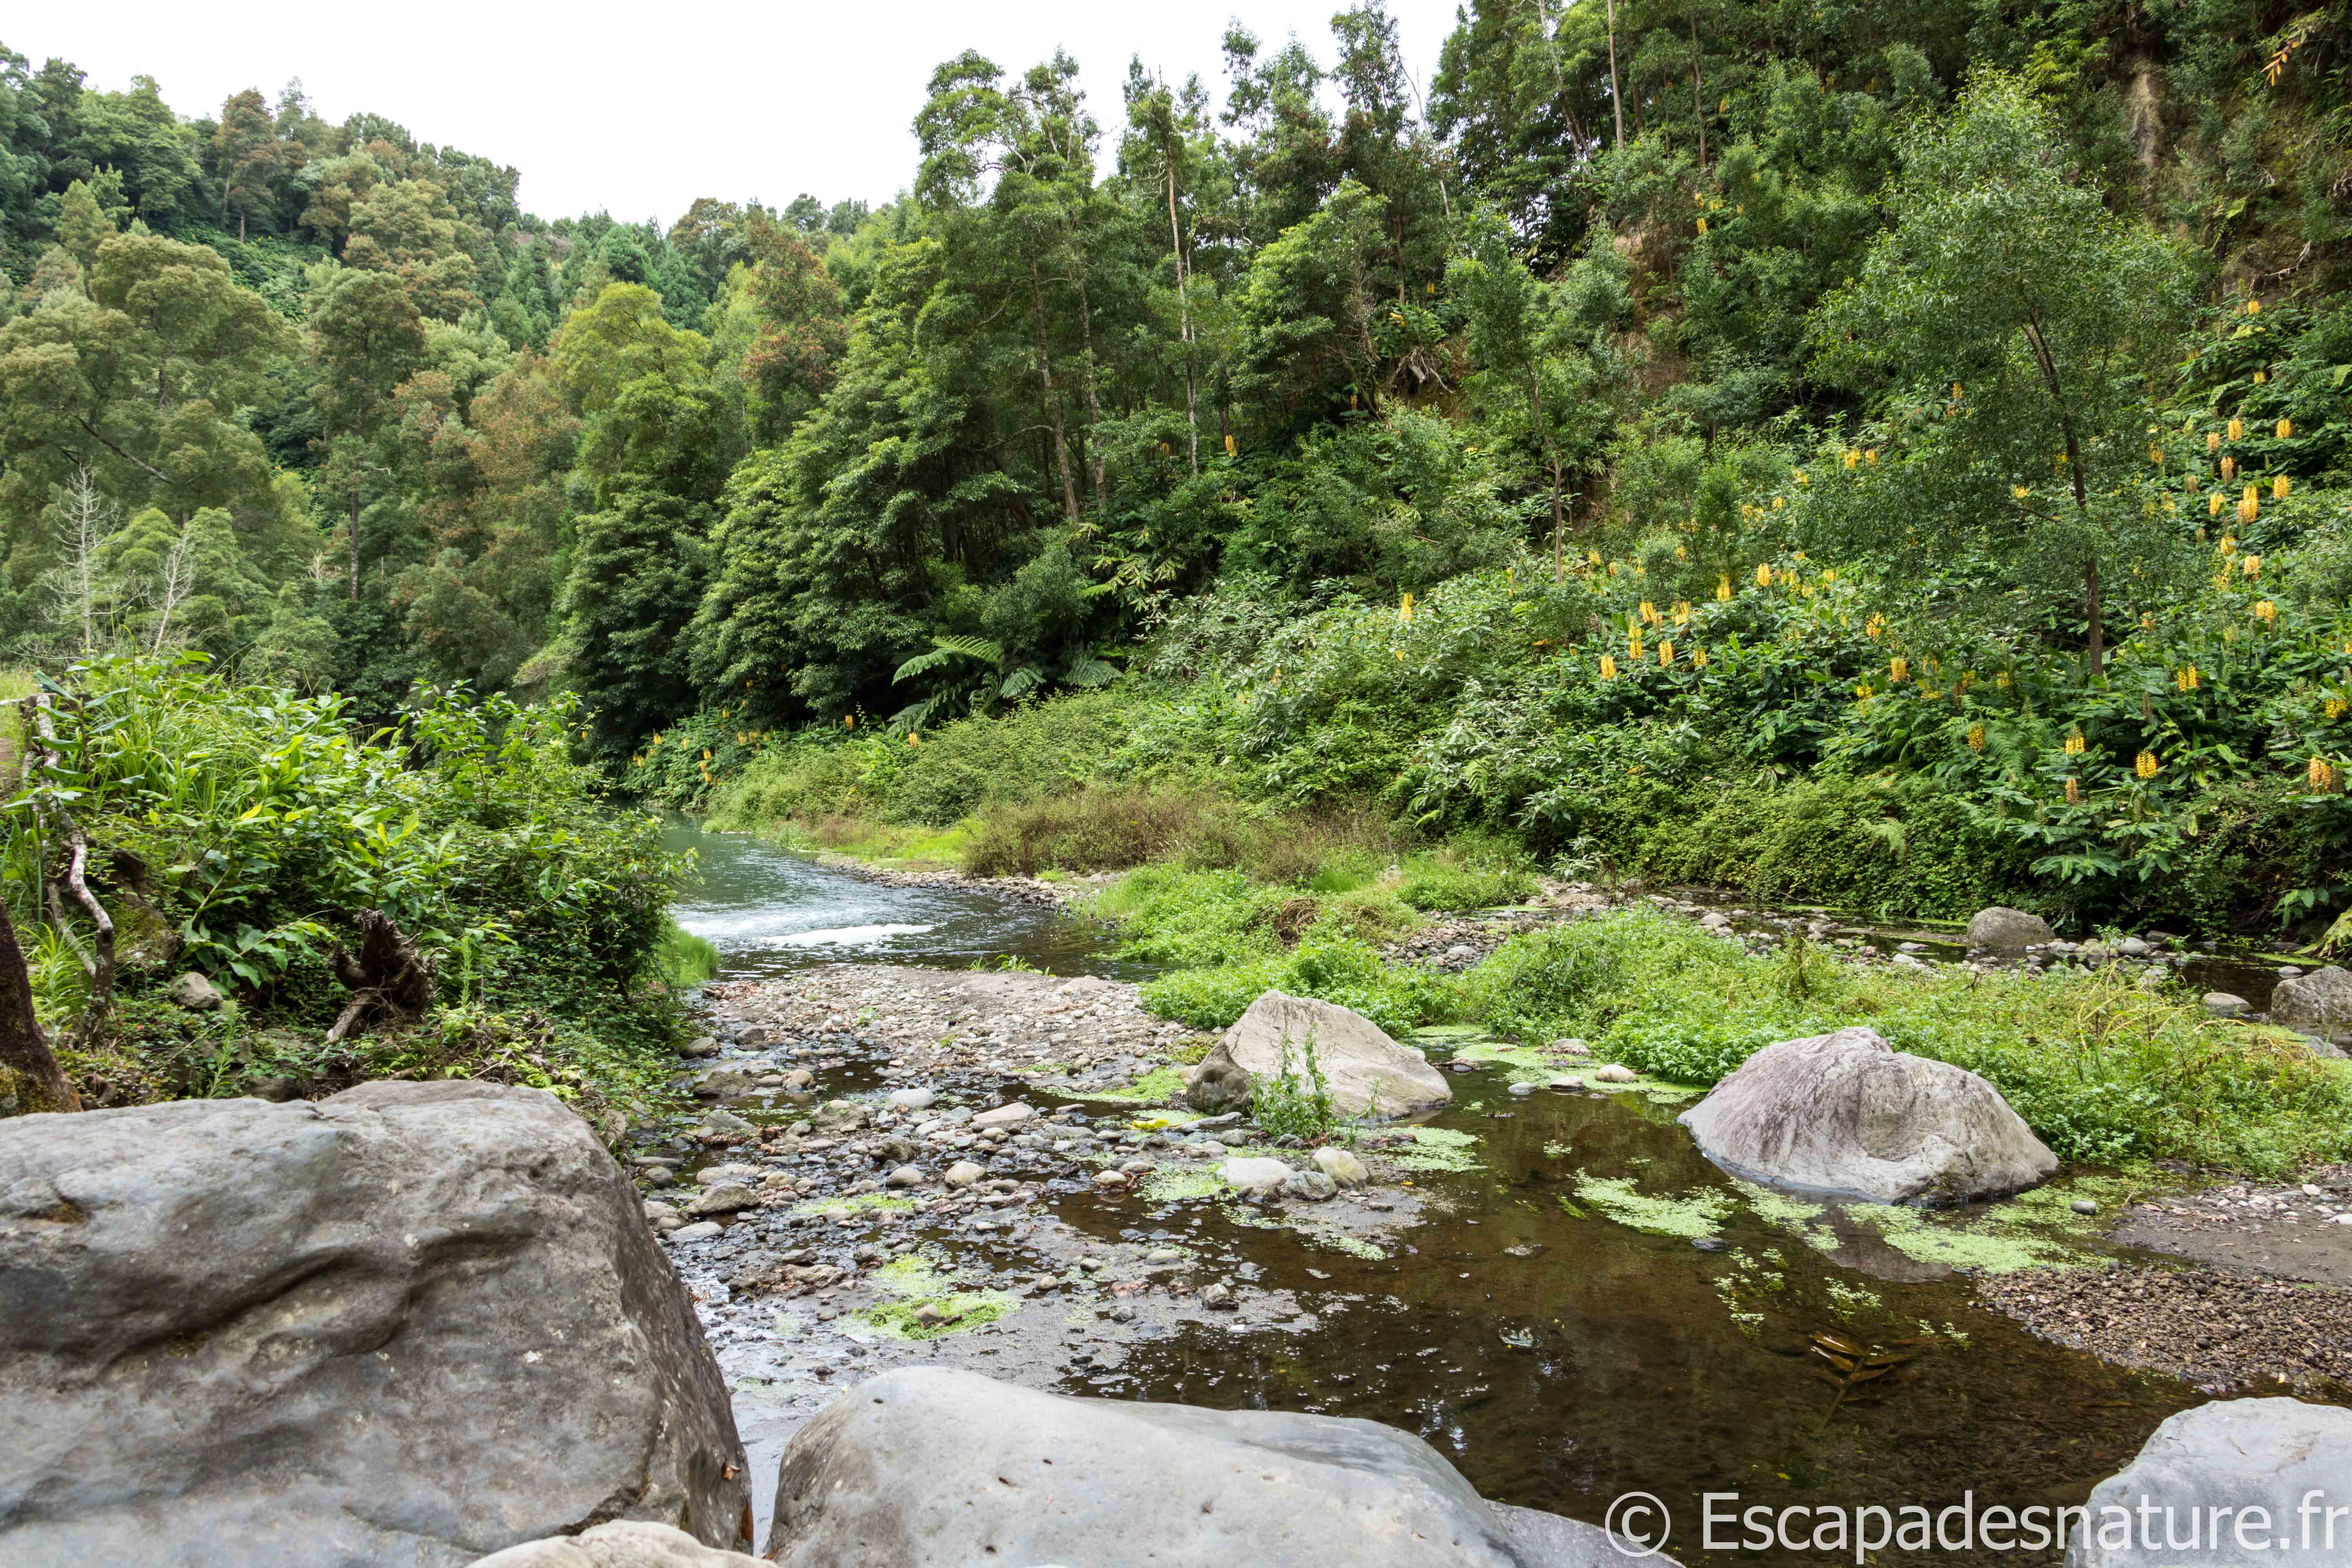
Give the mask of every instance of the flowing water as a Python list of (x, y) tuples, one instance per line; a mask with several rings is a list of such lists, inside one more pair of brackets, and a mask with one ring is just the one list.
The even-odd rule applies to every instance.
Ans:
[(953, 887), (891, 886), (849, 875), (747, 835), (708, 832), (683, 818), (674, 818), (666, 835), (667, 849), (696, 851), (701, 871), (696, 887), (672, 909), (681, 928), (715, 944), (727, 977), (764, 976), (830, 963), (893, 963), (956, 967), (1015, 961), (1045, 973), (1134, 978), (1139, 967), (1113, 960), (1108, 927), (1050, 907)]
[[(1669, 1553), (1684, 1563), (1858, 1562), (1852, 1550), (1708, 1552), (1699, 1540), (1702, 1494), (1738, 1494), (1737, 1507), (1949, 1508), (1972, 1491), (1977, 1508), (2074, 1504), (2129, 1459), (2161, 1419), (2206, 1397), (2172, 1377), (2127, 1371), (2042, 1340), (1977, 1303), (1969, 1279), (1939, 1261), (1937, 1236), (2025, 1209), (1939, 1216), (1794, 1204), (1733, 1182), (1697, 1153), (1670, 1102), (1634, 1094), (1508, 1094), (1506, 1074), (1490, 1067), (1455, 1079), (1455, 1102), (1429, 1125), (1465, 1135), (1463, 1168), (1420, 1173), (1415, 1184), (1436, 1200), (1421, 1222), (1375, 1246), (1265, 1226), (1260, 1212), (1214, 1204), (1063, 1197), (1053, 1205), (1064, 1221), (1103, 1238), (1177, 1243), (1236, 1286), (1286, 1292), (1300, 1311), (1281, 1331), (1244, 1335), (1201, 1323), (1135, 1343), (1115, 1368), (1065, 1375), (1064, 1392), (1370, 1417), (1412, 1430), (1440, 1448), (1486, 1496), (1601, 1522), (1621, 1493), (1651, 1492), (1675, 1515)], [(678, 828), (702, 852), (707, 881), (678, 918), (719, 946), (730, 972), (761, 973), (842, 960), (955, 965), (1013, 955), (1056, 973), (1118, 973), (1099, 926), (969, 890), (878, 887), (772, 847)], [(1995, 1232), (1995, 1247), (2103, 1248), (2092, 1222), (2069, 1221), (2063, 1189), (2032, 1206), (2034, 1222)], [(2055, 1552), (1874, 1552), (1873, 1562), (2057, 1562)], [(1885, 1375), (1843, 1386), (1821, 1338), (1893, 1363)], [(869, 1065), (845, 1062), (820, 1081), (820, 1094), (855, 1093), (877, 1082)], [(1451, 1057), (1459, 1040), (1427, 1037), (1433, 1058)]]

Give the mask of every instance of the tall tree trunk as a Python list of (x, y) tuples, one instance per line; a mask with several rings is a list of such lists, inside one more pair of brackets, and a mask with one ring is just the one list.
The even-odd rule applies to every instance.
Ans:
[(361, 487), (356, 475), (352, 483), (347, 535), (349, 550), (348, 598), (350, 603), (356, 604), (359, 597), (360, 563), (359, 533), (361, 507)]
[(81, 1109), (76, 1093), (46, 1042), (36, 1017), (27, 968), (5, 905), (0, 903), (0, 1115), (75, 1111)]
[(1074, 525), (1083, 521), (1075, 477), (1068, 453), (1063, 413), (1053, 382), (1041, 279), (1034, 255), (1027, 265), (1032, 284), (1038, 370), (1050, 423), (1053, 451), (1062, 484), (1066, 519)]
[[(2058, 411), (2074, 500), (2086, 531), (2095, 531), (2087, 499), (2087, 489), (2078, 436), (2063, 397), (2060, 375), (2042, 329), (2039, 310), (2032, 312), (2025, 332), (2042, 376)], [(2094, 677), (2104, 673), (2103, 589), (2095, 542), (2084, 564), (2087, 649)]]
[(1178, 216), (1175, 163), (1172, 136), (1167, 149), (1167, 195), (1171, 235), (1171, 253), (1174, 260), (1180, 303), (1180, 330), (1184, 347), (1184, 372), (1188, 427), (1190, 434), (1190, 470), (1196, 477), (1199, 471), (1198, 454), (1199, 431), (1192, 349), (1193, 336), (1189, 316), (1188, 269)]
[(1619, 78), (1615, 33), (1615, 0), (1607, 0), (1607, 27), (1612, 107), (1615, 118), (1616, 147), (1622, 151), (1624, 141), (1624, 121), (1622, 89)]
[(1694, 71), (1694, 96), (1698, 143), (1698, 170), (1702, 176), (1706, 174), (1707, 163), (1705, 121), (1703, 71), (1703, 60), (1696, 25), (1696, 10), (1689, 15), (1693, 49)]
[[(1097, 434), (1103, 421), (1097, 391), (1096, 361), (1092, 341), (1090, 306), (1082, 279), (1074, 283), (1079, 307), (1083, 355), (1081, 388), (1088, 412), (1087, 448), (1093, 489), (1093, 500), (1097, 523), (1103, 520), (1107, 510), (1107, 461)], [(1081, 271), (1084, 264), (1082, 256), (1076, 258)]]

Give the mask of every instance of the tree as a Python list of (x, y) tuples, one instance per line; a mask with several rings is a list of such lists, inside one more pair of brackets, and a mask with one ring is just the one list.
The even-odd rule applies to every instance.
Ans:
[(245, 239), (248, 218), (274, 210), (277, 183), (286, 171), (287, 159), (266, 100), (257, 89), (248, 89), (231, 96), (223, 105), (220, 121), (211, 142), (220, 190), (222, 220), (234, 211), (236, 217), (238, 239)]
[(52, 1053), (37, 1018), (26, 965), (4, 902), (0, 904), (0, 1116), (79, 1110), (80, 1105), (75, 1090)]
[(248, 408), (274, 401), (278, 390), (268, 373), (294, 346), (293, 333), (259, 297), (236, 284), (226, 262), (211, 249), (137, 233), (106, 237), (95, 249), (85, 292), (54, 291), (28, 314), (0, 325), (0, 447), (14, 485), (43, 482), (35, 496), (86, 468), (107, 496), (131, 506), (156, 505), (180, 517), (204, 505), (249, 503), (268, 494), (268, 458), (243, 417)]
[(372, 445), (393, 409), (393, 393), (424, 358), (427, 340), (417, 307), (398, 278), (390, 273), (341, 268), (330, 272), (314, 299), (311, 319), (315, 361), (320, 371), (319, 401), (334, 431), (321, 441), (325, 483), (347, 497), (348, 598), (358, 601), (362, 565), (361, 517), (368, 477), (380, 469)]
[[(1892, 405), (1942, 411), (1924, 423), (1903, 470), (1922, 490), (1906, 514), (1973, 534), (2021, 532), (2032, 542), (2011, 559), (2021, 573), (2054, 563), (2078, 575), (2088, 658), (2095, 674), (2103, 667), (2105, 558), (2114, 551), (2118, 517), (2112, 492), (2116, 481), (2140, 471), (2140, 426), (2153, 372), (2168, 356), (2185, 302), (2180, 264), (2156, 235), (2107, 211), (2099, 191), (2070, 167), (2055, 122), (2020, 77), (1987, 71), (1973, 79), (1950, 117), (1915, 136), (1887, 204), (1895, 227), (1874, 246), (1857, 279), (1827, 300), (1815, 321), (1815, 368), (1832, 380), (1878, 392)], [(2054, 507), (2043, 499), (2054, 476), (2063, 499)]]

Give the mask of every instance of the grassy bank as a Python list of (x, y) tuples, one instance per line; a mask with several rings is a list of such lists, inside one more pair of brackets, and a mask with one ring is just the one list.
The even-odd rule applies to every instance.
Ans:
[[(106, 1105), (181, 1096), (319, 1094), (372, 1078), (478, 1077), (551, 1089), (602, 1123), (660, 1101), (683, 1020), (673, 993), (711, 973), (716, 953), (670, 923), (666, 906), (683, 867), (662, 851), (653, 818), (606, 804), (596, 774), (568, 759), (569, 710), (446, 695), (414, 705), (394, 730), (355, 733), (341, 700), (226, 682), (192, 660), (171, 665), (128, 659), (78, 673), (53, 709), (64, 770), (28, 774), (1, 819), (0, 889), (26, 943), (38, 1009), (88, 1104)], [(351, 997), (330, 963), (338, 944), (357, 952), (357, 918), (367, 910), (389, 915), (433, 972), (436, 1004), (419, 1017), (383, 1020), (331, 1046), (324, 1035)], [(90, 841), (90, 885), (117, 929), (120, 963), (109, 1005), (92, 1009), (95, 932), (85, 917), (60, 922), (40, 883), (58, 874), (68, 813)], [(172, 982), (189, 971), (209, 977), (226, 1001), (194, 1010), (173, 999)]]

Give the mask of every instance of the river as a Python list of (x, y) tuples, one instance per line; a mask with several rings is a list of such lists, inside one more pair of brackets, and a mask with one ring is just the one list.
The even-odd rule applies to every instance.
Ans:
[[(2069, 1188), (2052, 1189), (2035, 1207), (1933, 1216), (1790, 1205), (1734, 1183), (1696, 1152), (1670, 1100), (1629, 1094), (1512, 1095), (1499, 1069), (1456, 1078), (1456, 1101), (1431, 1125), (1467, 1135), (1465, 1168), (1421, 1173), (1424, 1217), (1386, 1247), (1346, 1247), (1217, 1202), (1152, 1205), (1075, 1194), (1051, 1200), (1059, 1221), (1106, 1242), (1180, 1244), (1236, 1286), (1295, 1300), (1297, 1315), (1278, 1332), (1240, 1334), (1215, 1323), (1181, 1323), (1136, 1340), (1113, 1367), (1049, 1366), (1040, 1379), (1065, 1393), (1370, 1417), (1412, 1430), (1441, 1449), (1486, 1497), (1600, 1521), (1619, 1494), (1644, 1490), (1694, 1511), (1702, 1493), (1738, 1493), (1741, 1506), (1958, 1504), (2073, 1504), (2129, 1459), (2161, 1419), (2206, 1397), (2176, 1378), (2123, 1369), (2046, 1341), (1978, 1302), (1969, 1279), (1938, 1260), (1938, 1236), (1996, 1251), (2106, 1250), (2092, 1225), (2067, 1221)], [(675, 840), (702, 854), (705, 883), (677, 912), (683, 925), (718, 944), (731, 975), (772, 974), (844, 960), (960, 968), (1010, 957), (1061, 973), (1121, 973), (1102, 927), (966, 889), (882, 887), (751, 840), (677, 826)], [(1671, 1551), (1684, 1564), (1819, 1561), (1812, 1553), (1707, 1553), (1685, 1510)], [(1886, 1375), (1840, 1386), (1839, 1346), (1893, 1363)], [(874, 1063), (846, 1061), (818, 1094), (871, 1089)], [(2054, 1562), (2054, 1554), (1936, 1553), (1921, 1562)], [(1432, 1031), (1417, 1041), (1435, 1058), (1452, 1057), (1464, 1040)], [(1003, 1088), (1048, 1109), (1058, 1101), (1008, 1079)]]

